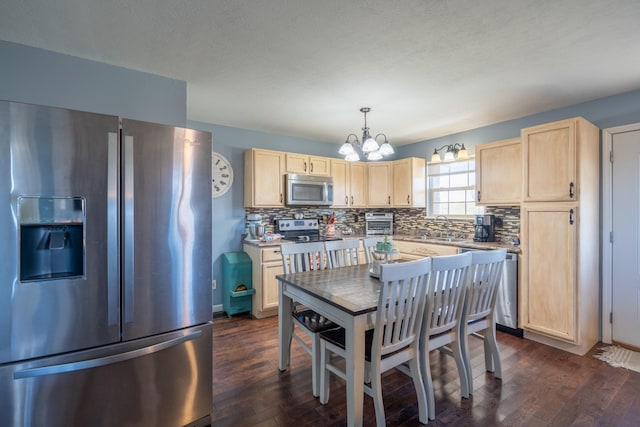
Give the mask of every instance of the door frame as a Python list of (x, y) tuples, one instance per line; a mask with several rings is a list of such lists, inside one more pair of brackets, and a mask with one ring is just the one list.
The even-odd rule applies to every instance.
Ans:
[(612, 244), (610, 236), (612, 231), (612, 217), (613, 213), (612, 208), (612, 164), (610, 154), (612, 150), (613, 137), (617, 134), (635, 131), (640, 131), (640, 123), (636, 123), (604, 129), (602, 131), (602, 195), (602, 227), (601, 231), (602, 251), (602, 304), (601, 308), (602, 318), (602, 343), (612, 344), (612, 326), (609, 313), (613, 312), (612, 301), (613, 286), (612, 279)]

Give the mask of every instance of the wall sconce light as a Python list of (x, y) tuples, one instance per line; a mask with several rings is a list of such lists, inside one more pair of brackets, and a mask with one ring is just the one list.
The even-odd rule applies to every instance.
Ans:
[(441, 160), (440, 154), (437, 152), (444, 150), (446, 147), (446, 151), (444, 155), (444, 161), (448, 161), (468, 159), (469, 157), (468, 152), (464, 145), (465, 144), (454, 143), (456, 144), (451, 144), (445, 145), (439, 148), (434, 149), (434, 153), (432, 154), (431, 161), (433, 163), (439, 163)]

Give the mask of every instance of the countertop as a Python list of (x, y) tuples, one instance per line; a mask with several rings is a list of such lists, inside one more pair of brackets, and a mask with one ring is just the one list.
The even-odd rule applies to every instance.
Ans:
[[(484, 250), (498, 249), (505, 248), (508, 252), (520, 254), (521, 248), (512, 244), (500, 242), (476, 242), (472, 240), (459, 240), (449, 241), (433, 238), (423, 238), (407, 234), (396, 234), (392, 236), (391, 240), (405, 241), (410, 242), (435, 244), (449, 246), (464, 248)], [(294, 242), (277, 240), (269, 241), (251, 241), (245, 240), (243, 243), (259, 247), (263, 247), (278, 246), (282, 244), (294, 244)], [(373, 237), (362, 234), (337, 235), (344, 239), (361, 239), (367, 237)]]

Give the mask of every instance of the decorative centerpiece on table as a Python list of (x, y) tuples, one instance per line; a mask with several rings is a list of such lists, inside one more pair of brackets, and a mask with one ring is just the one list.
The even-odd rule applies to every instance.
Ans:
[(393, 262), (393, 256), (398, 254), (399, 250), (393, 248), (393, 244), (390, 238), (385, 235), (382, 242), (377, 242), (375, 250), (373, 252), (373, 258), (369, 272), (372, 277), (379, 278), (380, 274), (380, 265), (388, 263)]

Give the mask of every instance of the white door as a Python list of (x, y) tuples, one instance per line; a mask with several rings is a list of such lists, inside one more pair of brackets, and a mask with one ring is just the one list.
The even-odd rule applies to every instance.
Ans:
[(639, 269), (640, 247), (640, 129), (635, 131), (613, 134), (612, 141), (613, 160), (612, 171), (612, 220), (613, 242), (611, 249), (612, 281), (612, 311), (613, 315), (612, 332), (612, 341), (640, 348), (640, 273)]

